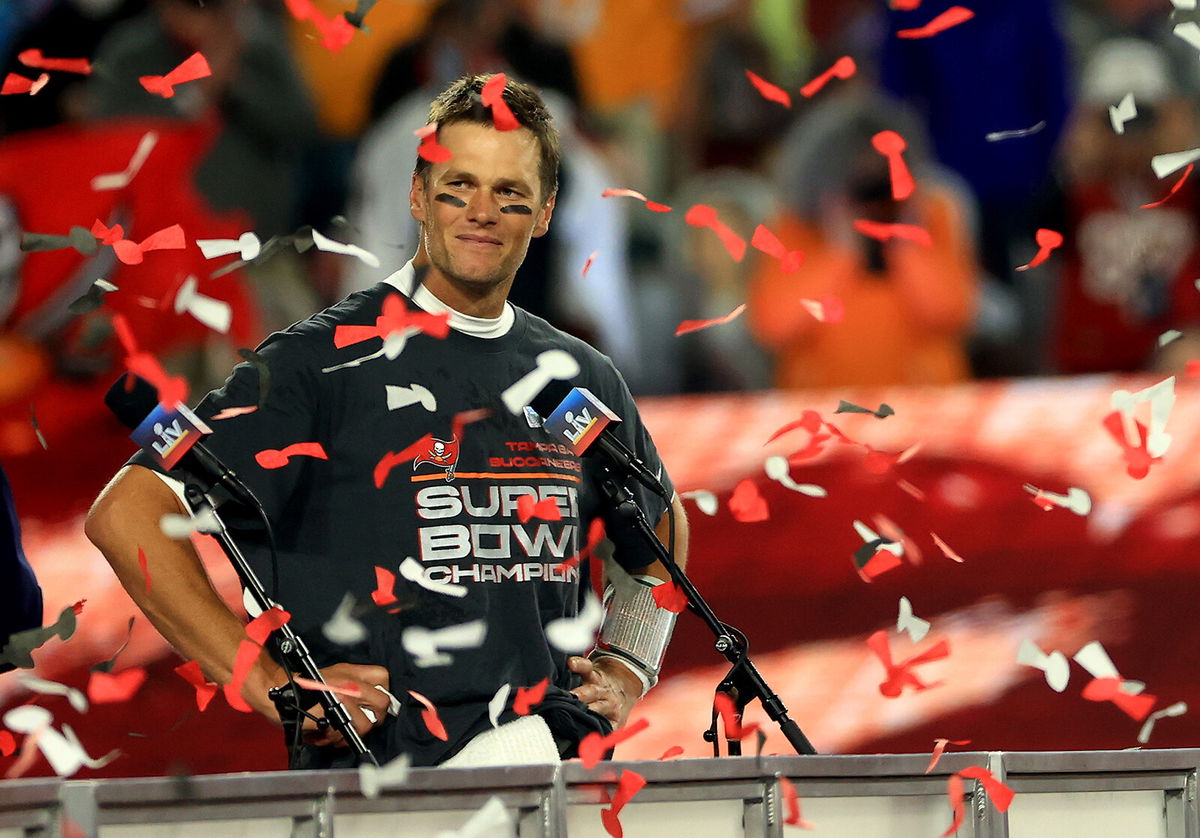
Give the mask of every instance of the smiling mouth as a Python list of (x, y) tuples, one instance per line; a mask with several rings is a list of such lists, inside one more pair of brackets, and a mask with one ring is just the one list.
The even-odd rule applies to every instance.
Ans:
[(470, 245), (481, 246), (499, 246), (501, 243), (497, 240), (485, 237), (463, 236), (458, 236), (457, 239)]

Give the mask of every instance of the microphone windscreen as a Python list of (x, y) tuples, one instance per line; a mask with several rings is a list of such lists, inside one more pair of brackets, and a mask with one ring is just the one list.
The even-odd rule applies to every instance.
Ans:
[(123, 424), (132, 429), (136, 429), (158, 404), (158, 393), (155, 387), (141, 378), (130, 373), (126, 372), (110, 387), (104, 398), (105, 404)]

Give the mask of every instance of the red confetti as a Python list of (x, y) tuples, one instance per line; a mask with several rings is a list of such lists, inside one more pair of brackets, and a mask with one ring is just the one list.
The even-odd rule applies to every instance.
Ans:
[(905, 686), (910, 686), (919, 692), (935, 685), (926, 685), (912, 670), (915, 666), (943, 659), (949, 656), (949, 642), (943, 639), (925, 651), (917, 653), (898, 663), (893, 663), (886, 630), (880, 630), (871, 635), (866, 642), (868, 646), (880, 660), (886, 671), (886, 678), (879, 686), (880, 693), (889, 698), (899, 698)]
[(746, 523), (764, 521), (769, 519), (769, 508), (753, 480), (747, 478), (738, 483), (729, 501), (729, 508), (735, 520)]
[(135, 265), (143, 262), (145, 253), (156, 250), (179, 250), (186, 248), (186, 238), (182, 227), (176, 224), (153, 233), (139, 244), (125, 238), (123, 228), (118, 224), (110, 229), (97, 219), (90, 230), (104, 245), (111, 245), (117, 258), (124, 264)]
[(1039, 228), (1034, 235), (1039, 248), (1038, 252), (1030, 262), (1015, 269), (1019, 271), (1023, 271), (1041, 264), (1047, 260), (1051, 252), (1064, 243), (1062, 234), (1048, 228)]
[(374, 566), (377, 583), (376, 587), (370, 596), (377, 606), (384, 607), (398, 601), (394, 594), (395, 574), (382, 567)]
[(151, 575), (148, 569), (148, 559), (143, 549), (139, 544), (138, 549), (137, 559), (139, 567), (144, 577), (145, 581), (144, 589), (147, 594), (151, 589)]
[(362, 696), (362, 689), (357, 684), (349, 683), (334, 685), (302, 677), (297, 676), (292, 679), (295, 684), (303, 689), (326, 692), (347, 697), (358, 698)]
[(1082, 697), (1093, 702), (1110, 701), (1136, 721), (1143, 721), (1149, 714), (1157, 701), (1157, 696), (1144, 693), (1131, 694), (1122, 689), (1123, 680), (1119, 678), (1094, 678), (1082, 691)]
[(857, 572), (864, 581), (869, 583), (881, 575), (903, 564), (900, 558), (890, 551), (880, 548), (872, 556)]
[(528, 715), (534, 706), (542, 702), (550, 680), (546, 677), (531, 687), (518, 687), (512, 706), (513, 712), (522, 716)]
[(830, 68), (807, 83), (800, 90), (801, 95), (805, 97), (812, 97), (830, 81), (834, 78), (847, 79), (854, 75), (857, 70), (857, 65), (850, 56), (841, 56)]
[(1182, 175), (1171, 188), (1167, 194), (1159, 200), (1154, 202), (1142, 205), (1140, 208), (1145, 209), (1155, 208), (1164, 204), (1177, 193), (1192, 172), (1194, 167), (1194, 163), (1189, 163)]
[(646, 784), (646, 780), (639, 774), (627, 769), (622, 771), (617, 785), (617, 789), (612, 799), (611, 808), (601, 810), (601, 819), (606, 830), (612, 838), (623, 838), (623, 830), (619, 820), (619, 813), (624, 807)]
[(1122, 414), (1118, 411), (1113, 411), (1104, 418), (1103, 425), (1122, 449), (1127, 472), (1133, 479), (1142, 479), (1147, 476), (1151, 465), (1161, 461), (1161, 457), (1150, 457), (1147, 446), (1148, 433), (1146, 428), (1140, 421), (1134, 420), (1139, 438), (1139, 444), (1135, 446), (1127, 442)]
[(270, 634), (288, 622), (291, 618), (291, 614), (279, 607), (272, 607), (250, 621), (247, 625), (245, 630), (248, 637), (261, 646), (265, 645)]
[(575, 555), (568, 558), (556, 566), (557, 572), (561, 573), (568, 569), (577, 565), (590, 556), (595, 548), (605, 536), (605, 529), (603, 519), (596, 517), (589, 526), (588, 539), (585, 547)]
[(602, 198), (617, 197), (631, 197), (646, 203), (647, 199), (645, 195), (635, 190), (626, 188), (606, 188), (601, 194)]
[(421, 713), (425, 725), (433, 736), (444, 741), (448, 741), (448, 735), (445, 728), (438, 715), (435, 706), (424, 695), (412, 690), (408, 690), (409, 694), (419, 701), (424, 707)]
[(224, 409), (210, 418), (210, 421), (217, 421), (251, 413), (257, 410), (257, 406), (246, 406), (244, 407), (229, 407)]
[(959, 563), (963, 563), (964, 559), (938, 536), (936, 533), (930, 533), (935, 543), (947, 558)]
[(964, 799), (964, 788), (962, 778), (956, 773), (950, 775), (947, 779), (947, 794), (953, 813), (952, 824), (939, 838), (947, 838), (956, 833), (963, 823), (965, 814)]
[(20, 62), (26, 66), (36, 69), (73, 73), (86, 75), (92, 72), (91, 62), (86, 58), (46, 58), (40, 49), (30, 48), (19, 53), (17, 57)]
[(814, 436), (820, 431), (823, 423), (820, 415), (816, 410), (806, 409), (799, 420), (792, 421), (779, 428), (772, 434), (764, 445), (768, 444), (796, 429), (804, 429)]
[(671, 212), (672, 208), (664, 204), (648, 200), (646, 202), (646, 208), (652, 211), (662, 213)]
[(84, 610), (84, 606), (87, 601), (87, 598), (76, 601), (72, 606), (73, 613), (77, 616), (81, 615), (82, 611)]
[(776, 235), (765, 226), (761, 224), (756, 227), (751, 240), (751, 245), (762, 252), (781, 261), (781, 266), (784, 273), (794, 273), (802, 266), (804, 258), (803, 252), (799, 250), (789, 251)]
[(994, 777), (990, 771), (980, 766), (969, 766), (956, 773), (964, 778), (977, 780), (982, 783), (986, 792), (996, 809), (1000, 812), (1006, 812), (1015, 796), (1015, 792), (1009, 787)]
[(445, 338), (449, 333), (449, 316), (447, 312), (433, 314), (422, 311), (409, 309), (399, 293), (391, 293), (385, 299), (381, 307), (381, 314), (377, 317), (374, 326), (358, 325), (340, 325), (335, 328), (334, 341), (335, 348), (341, 348), (374, 338), (386, 339), (391, 335), (412, 329), (436, 338)]
[(760, 724), (754, 723), (745, 727), (739, 722), (733, 700), (729, 694), (724, 692), (716, 692), (714, 698), (714, 707), (722, 719), (725, 736), (727, 740), (739, 741), (758, 730)]
[(886, 241), (892, 238), (898, 238), (914, 242), (925, 247), (931, 247), (933, 242), (930, 233), (920, 226), (907, 224), (878, 222), (865, 219), (856, 219), (853, 223), (853, 228), (863, 234), (880, 241)]
[(525, 523), (535, 517), (549, 521), (557, 521), (562, 519), (561, 510), (555, 498), (549, 497), (537, 502), (535, 495), (527, 494), (517, 497), (517, 515), (521, 523)]
[(213, 682), (207, 681), (202, 672), (199, 663), (193, 659), (173, 669), (176, 673), (195, 688), (197, 707), (200, 712), (205, 711), (218, 690), (218, 685)]
[(707, 205), (701, 204), (696, 204), (688, 210), (685, 216), (685, 222), (692, 226), (709, 228), (717, 235), (726, 249), (734, 260), (740, 262), (744, 258), (746, 247), (745, 241), (736, 233), (720, 221), (715, 209)]
[(813, 825), (802, 818), (799, 801), (799, 797), (794, 785), (788, 777), (780, 775), (779, 780), (787, 814), (783, 823), (805, 829), (815, 829)]
[(287, 465), (292, 456), (308, 456), (328, 461), (328, 456), (320, 443), (316, 442), (305, 442), (290, 445), (281, 450), (265, 449), (255, 454), (255, 460), (263, 469), (277, 469)]
[(767, 100), (778, 103), (790, 108), (791, 106), (791, 97), (785, 90), (765, 80), (748, 69), (745, 72), (750, 81), (762, 97)]
[(144, 668), (133, 667), (116, 674), (111, 674), (98, 670), (93, 670), (90, 674), (87, 690), (88, 697), (95, 704), (127, 702), (141, 687), (148, 676)]
[(972, 740), (950, 740), (942, 738), (937, 738), (931, 755), (931, 759), (927, 767), (923, 773), (928, 774), (935, 768), (949, 743), (957, 746), (963, 746), (969, 744)]
[(7, 730), (0, 730), (0, 756), (7, 757), (13, 754), (17, 748), (16, 740), (12, 733)]
[(42, 89), (49, 80), (49, 75), (45, 73), (41, 74), (36, 80), (27, 78), (15, 73), (9, 73), (5, 78), (3, 84), (0, 88), (0, 95), (16, 95), (25, 94), (34, 95)]
[(687, 607), (688, 601), (686, 594), (674, 581), (667, 581), (655, 586), (651, 590), (652, 595), (658, 607), (673, 613), (680, 613)]
[(174, 86), (211, 76), (212, 72), (208, 62), (202, 53), (196, 52), (164, 76), (149, 75), (140, 77), (139, 82), (148, 92), (167, 98), (172, 98), (175, 94)]
[(689, 320), (685, 320), (680, 323), (674, 334), (678, 336), (703, 329), (729, 322), (741, 315), (746, 310), (746, 304), (741, 304), (728, 314), (724, 316), (711, 319)]
[(354, 26), (347, 21), (343, 13), (339, 13), (330, 18), (325, 18), (310, 0), (285, 0), (288, 10), (297, 21), (311, 20), (322, 37), (321, 46), (334, 53), (338, 52), (352, 40), (355, 30)]
[(586, 278), (589, 271), (595, 260), (599, 256), (599, 251), (593, 251), (587, 258), (581, 270), (581, 277)]
[(923, 0), (890, 0), (890, 7), (897, 10), (908, 11), (916, 10), (920, 5)]
[(397, 465), (410, 461), (419, 454), (425, 452), (432, 444), (433, 438), (431, 433), (427, 433), (402, 451), (397, 453), (390, 452), (384, 455), (374, 468), (374, 483), (377, 488), (382, 488), (391, 470)]
[(437, 123), (430, 123), (412, 132), (422, 140), (418, 148), (418, 156), (432, 163), (448, 162), (452, 157), (452, 153), (437, 141)]
[(253, 710), (245, 701), (241, 695), (241, 688), (250, 671), (257, 660), (262, 647), (249, 639), (240, 641), (238, 650), (236, 654), (232, 676), (230, 683), (224, 686), (224, 692), (226, 699), (230, 706), (239, 711), (249, 713)]
[(182, 376), (169, 377), (156, 358), (152, 355), (138, 350), (132, 331), (122, 314), (114, 314), (111, 321), (115, 332), (127, 355), (125, 362), (126, 367), (130, 372), (146, 381), (156, 388), (159, 398), (159, 404), (168, 409), (174, 409), (175, 405), (186, 401), (188, 389), (186, 379)]
[(665, 751), (657, 760), (661, 761), (669, 759), (682, 755), (684, 752), (684, 747), (677, 745), (673, 745)]
[(494, 127), (500, 131), (511, 131), (521, 126), (508, 105), (504, 100), (503, 95), (507, 82), (506, 75), (502, 73), (496, 73), (484, 85), (481, 91), (482, 104), (491, 109)]
[(1185, 367), (1185, 377), (1192, 378), (1200, 377), (1200, 360), (1187, 360)]
[(896, 32), (897, 37), (907, 39), (915, 39), (931, 37), (939, 33), (969, 20), (975, 16), (974, 12), (964, 7), (958, 6), (953, 6), (937, 16), (923, 27), (900, 30)]
[(906, 141), (897, 132), (890, 130), (879, 131), (872, 138), (872, 147), (887, 158), (893, 199), (898, 201), (908, 198), (914, 190), (915, 186), (914, 180), (902, 155), (907, 146)]
[(578, 748), (579, 756), (584, 769), (591, 769), (602, 759), (607, 751), (649, 727), (649, 720), (640, 717), (636, 722), (614, 731), (605, 737), (597, 732), (592, 732), (586, 735), (580, 742)]

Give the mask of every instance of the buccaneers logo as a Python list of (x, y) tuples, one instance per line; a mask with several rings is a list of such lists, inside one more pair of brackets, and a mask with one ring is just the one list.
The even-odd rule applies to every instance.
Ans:
[(439, 440), (435, 438), (430, 447), (426, 452), (415, 457), (413, 461), (413, 468), (415, 472), (421, 463), (428, 463), (446, 471), (446, 482), (452, 481), (459, 454), (459, 442), (455, 437), (448, 441)]

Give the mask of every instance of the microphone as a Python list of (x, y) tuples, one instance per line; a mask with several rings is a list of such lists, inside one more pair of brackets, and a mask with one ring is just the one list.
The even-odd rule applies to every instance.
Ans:
[(233, 499), (254, 508), (261, 508), (261, 504), (251, 490), (215, 455), (200, 442), (202, 436), (211, 432), (210, 428), (181, 402), (169, 410), (159, 405), (157, 389), (139, 377), (125, 373), (110, 387), (104, 399), (106, 405), (125, 426), (134, 429), (130, 437), (166, 471), (180, 471), (206, 482), (210, 486), (221, 485)]
[(632, 476), (656, 494), (670, 502), (670, 498), (658, 478), (613, 431), (622, 419), (587, 388), (571, 387), (564, 397), (561, 393), (568, 388), (564, 382), (553, 380), (534, 398), (532, 406), (535, 412), (544, 417), (542, 427), (558, 442), (567, 442), (577, 456), (598, 455), (623, 476)]

